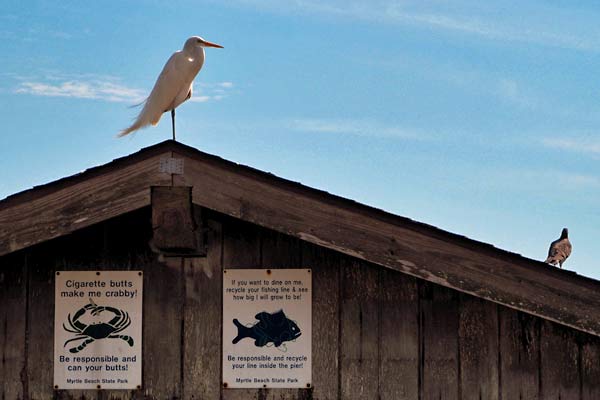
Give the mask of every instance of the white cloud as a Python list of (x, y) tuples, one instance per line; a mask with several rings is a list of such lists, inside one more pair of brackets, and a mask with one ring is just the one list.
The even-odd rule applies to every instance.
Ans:
[(430, 136), (395, 126), (386, 125), (372, 120), (336, 119), (294, 119), (286, 123), (289, 129), (306, 132), (334, 134), (345, 134), (361, 136), (398, 138), (416, 140), (426, 140), (431, 138)]
[[(134, 88), (123, 85), (116, 77), (90, 74), (80, 74), (69, 76), (59, 73), (49, 73), (42, 79), (15, 75), (13, 78), (19, 82), (13, 93), (52, 97), (61, 97), (99, 100), (111, 102), (139, 103), (144, 100), (148, 92), (138, 88)], [(221, 82), (219, 83), (203, 83), (199, 85), (201, 89), (191, 97), (190, 102), (206, 102), (212, 100), (220, 100), (226, 97), (227, 91), (234, 86), (232, 82)]]
[(35, 42), (46, 41), (54, 39), (61, 40), (69, 40), (73, 38), (73, 34), (62, 30), (58, 30), (41, 25), (32, 25), (28, 23), (16, 23), (20, 19), (15, 15), (9, 15), (0, 15), (0, 20), (9, 22), (12, 26), (13, 31), (4, 30), (0, 32), (0, 38), (8, 38), (25, 42)]
[(233, 82), (226, 81), (224, 82), (211, 83), (203, 82), (198, 83), (200, 84), (195, 84), (194, 88), (198, 87), (199, 88), (198, 92), (194, 92), (192, 96), (189, 101), (194, 102), (203, 103), (208, 101), (213, 100), (219, 101), (227, 97), (230, 91), (234, 86)]
[(503, 78), (498, 81), (494, 93), (501, 98), (517, 105), (523, 108), (533, 109), (540, 105), (540, 101), (532, 94), (526, 92), (522, 86), (516, 80)]
[(600, 186), (600, 179), (597, 177), (588, 175), (576, 174), (568, 174), (564, 173), (558, 175), (559, 181), (565, 185), (569, 185), (577, 187), (582, 186)]
[(546, 182), (550, 184), (555, 184), (559, 187), (565, 189), (571, 189), (573, 190), (585, 188), (596, 188), (600, 187), (600, 179), (599, 177), (572, 172), (558, 171), (551, 172), (540, 172), (532, 174), (531, 178), (536, 179), (540, 182)]
[(547, 147), (582, 153), (589, 153), (595, 155), (600, 155), (600, 135), (595, 138), (588, 137), (572, 138), (549, 137), (542, 139), (542, 144)]
[(556, 190), (566, 190), (575, 191), (600, 189), (600, 177), (574, 171), (559, 170), (547, 169), (549, 170), (533, 169), (519, 169), (507, 167), (500, 170), (496, 170), (490, 173), (492, 179), (487, 179), (483, 184), (491, 188), (497, 188), (503, 185), (502, 189), (514, 190), (518, 185), (525, 190), (540, 193), (545, 193)]
[(144, 98), (144, 93), (141, 89), (131, 88), (114, 82), (93, 80), (89, 81), (75, 80), (69, 80), (60, 82), (25, 81), (20, 83), (14, 91), (15, 93), (35, 95), (38, 96), (78, 98), (85, 99), (95, 99), (113, 102), (129, 102), (133, 103), (142, 101)]
[[(520, 5), (513, 11), (520, 15), (530, 15), (522, 18), (506, 18), (506, 7), (492, 2), (452, 1), (450, 6), (443, 2), (417, 0), (379, 0), (367, 2), (356, 0), (298, 0), (292, 1), (270, 0), (235, 0), (234, 4), (278, 13), (319, 15), (394, 24), (410, 25), (422, 28), (443, 30), (472, 35), (487, 39), (535, 44), (539, 45), (588, 51), (600, 51), (600, 30), (596, 28), (596, 20), (592, 14), (583, 12), (574, 16), (575, 11), (567, 10), (539, 4)], [(568, 21), (562, 24), (556, 24), (555, 20)], [(580, 24), (571, 24), (576, 18)]]
[(209, 101), (211, 98), (211, 96), (192, 96), (189, 100), (190, 102), (194, 102), (203, 103)]
[(598, 44), (591, 41), (586, 37), (582, 37), (564, 32), (551, 32), (526, 26), (503, 24), (493, 20), (478, 19), (471, 17), (455, 16), (436, 14), (427, 14), (401, 12), (388, 15), (395, 22), (402, 22), (434, 28), (474, 35), (489, 39), (516, 42), (530, 43), (547, 46), (580, 50), (595, 51), (600, 50)]
[(4, 30), (0, 30), (0, 39), (3, 40), (15, 40), (17, 37), (16, 33), (12, 31)]
[(67, 40), (73, 38), (73, 35), (67, 32), (63, 31), (48, 29), (44, 29), (40, 30), (31, 28), (27, 32), (29, 36), (24, 38), (24, 40), (31, 41), (39, 40), (39, 37), (50, 38), (62, 39)]

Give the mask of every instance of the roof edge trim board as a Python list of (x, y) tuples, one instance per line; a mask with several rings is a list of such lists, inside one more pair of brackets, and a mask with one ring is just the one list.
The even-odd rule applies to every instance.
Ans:
[(316, 196), (301, 196), (297, 191), (243, 174), (209, 161), (176, 152), (177, 157), (184, 157), (186, 168), (185, 176), (175, 176), (175, 184), (193, 186), (193, 203), (226, 214), (373, 263), (547, 319), (596, 335), (600, 337), (600, 285), (595, 281), (549, 267), (541, 263), (523, 258), (518, 262), (499, 256), (494, 256), (417, 231), (396, 221), (392, 223), (368, 214), (365, 210), (357, 210), (350, 206), (333, 205), (325, 199), (321, 200)]
[(150, 205), (150, 186), (171, 185), (171, 174), (160, 173), (158, 167), (161, 156), (170, 156), (171, 152), (165, 152), (129, 165), (120, 165), (116, 168), (108, 169), (86, 179), (80, 180), (38, 197), (32, 197), (29, 201), (17, 202), (11, 206), (0, 210), (0, 256), (42, 242), (135, 210)]

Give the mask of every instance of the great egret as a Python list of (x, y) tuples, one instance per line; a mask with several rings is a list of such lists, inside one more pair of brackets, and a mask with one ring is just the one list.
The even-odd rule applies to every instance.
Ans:
[(171, 111), (173, 132), (173, 137), (175, 141), (175, 108), (192, 96), (192, 90), (193, 80), (202, 67), (205, 59), (204, 47), (210, 47), (223, 48), (223, 46), (209, 42), (198, 36), (193, 36), (186, 40), (183, 49), (174, 53), (166, 63), (149, 96), (144, 102), (143, 108), (133, 124), (119, 133), (119, 138), (150, 124), (156, 125), (164, 112)]

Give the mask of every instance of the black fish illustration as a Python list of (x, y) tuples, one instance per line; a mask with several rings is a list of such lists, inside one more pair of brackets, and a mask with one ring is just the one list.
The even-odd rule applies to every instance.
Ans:
[(237, 319), (233, 319), (233, 322), (238, 329), (238, 333), (231, 343), (235, 344), (244, 338), (250, 338), (255, 339), (255, 346), (262, 347), (272, 341), (277, 348), (284, 342), (293, 340), (301, 335), (300, 329), (295, 322), (287, 318), (282, 309), (272, 314), (263, 311), (254, 316), (259, 322), (249, 328), (241, 324)]

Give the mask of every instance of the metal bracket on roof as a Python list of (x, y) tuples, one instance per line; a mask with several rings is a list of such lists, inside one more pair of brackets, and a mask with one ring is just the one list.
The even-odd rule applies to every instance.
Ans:
[(164, 173), (179, 175), (184, 175), (184, 160), (177, 158), (165, 157), (160, 159), (159, 166), (159, 172)]

